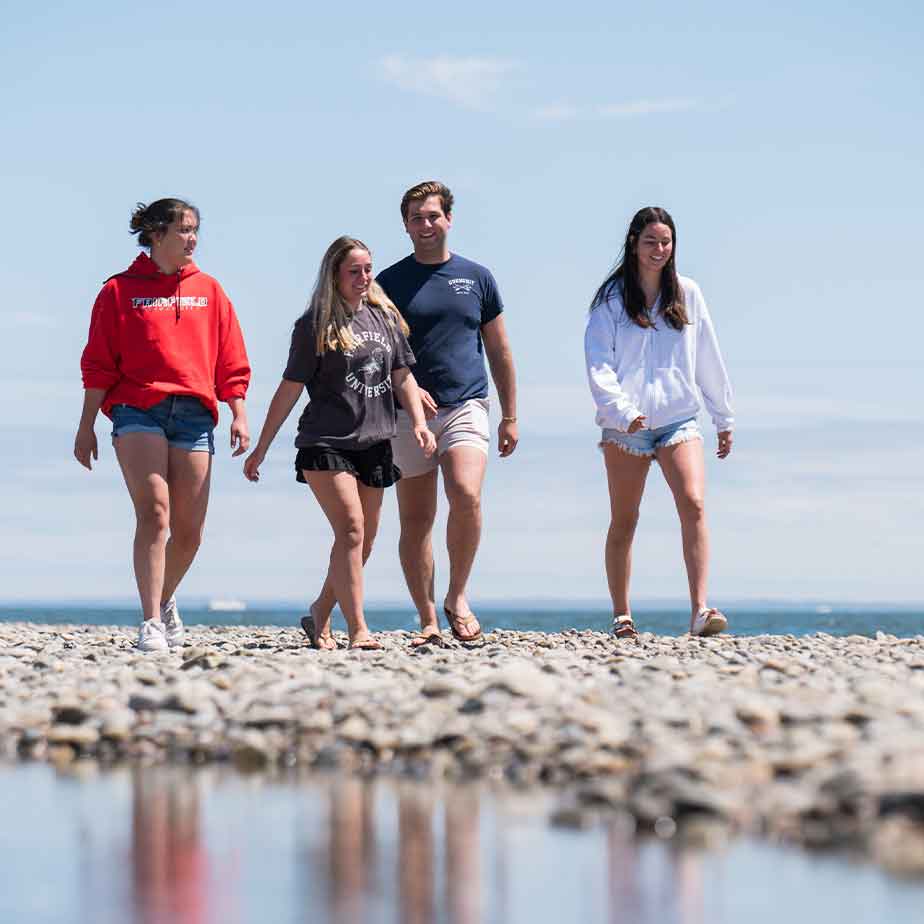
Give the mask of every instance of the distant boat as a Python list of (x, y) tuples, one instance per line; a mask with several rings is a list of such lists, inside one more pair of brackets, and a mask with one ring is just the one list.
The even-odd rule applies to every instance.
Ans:
[(826, 615), (833, 612), (833, 608), (829, 605), (818, 605), (815, 609), (818, 614)]
[(208, 604), (208, 610), (216, 612), (238, 612), (245, 611), (247, 607), (246, 602), (236, 599), (211, 599)]

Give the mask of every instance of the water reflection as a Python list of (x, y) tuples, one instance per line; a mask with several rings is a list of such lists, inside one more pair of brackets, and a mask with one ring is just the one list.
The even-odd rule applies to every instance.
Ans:
[(158, 924), (167, 920), (180, 924), (198, 924), (207, 920), (209, 897), (208, 854), (201, 832), (201, 813), (198, 781), (194, 775), (138, 768), (132, 771), (131, 853), (132, 897), (137, 921), (141, 924)]
[[(8, 796), (0, 832), (0, 866), (5, 874), (0, 896), (0, 921), (189, 924), (249, 922), (455, 924), (579, 921), (591, 924), (688, 924), (820, 920), (905, 920), (924, 903), (924, 887), (891, 881), (873, 868), (740, 842), (725, 853), (632, 839), (622, 819), (612, 818), (586, 831), (561, 830), (547, 823), (556, 800), (551, 795), (499, 792), (480, 786), (430, 785), (332, 778), (277, 783), (211, 770), (137, 768), (69, 782), (46, 767), (0, 768), (0, 790)], [(766, 901), (766, 882), (774, 882), (772, 901)]]

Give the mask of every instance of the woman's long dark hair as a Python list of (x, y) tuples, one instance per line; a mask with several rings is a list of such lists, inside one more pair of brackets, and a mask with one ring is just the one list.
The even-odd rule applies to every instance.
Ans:
[(630, 223), (618, 263), (597, 290), (591, 303), (591, 310), (608, 299), (615, 289), (620, 292), (626, 313), (631, 321), (642, 327), (655, 327), (654, 322), (646, 305), (645, 296), (640, 283), (636, 250), (639, 238), (646, 227), (654, 223), (663, 223), (671, 229), (673, 248), (670, 258), (663, 267), (660, 278), (660, 310), (669, 325), (678, 331), (689, 322), (684, 303), (684, 294), (679, 282), (675, 263), (677, 239), (675, 226), (672, 218), (666, 210), (658, 207), (645, 207), (637, 212)]

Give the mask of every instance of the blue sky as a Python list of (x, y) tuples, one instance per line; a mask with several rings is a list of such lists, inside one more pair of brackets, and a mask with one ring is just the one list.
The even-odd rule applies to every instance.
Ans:
[[(203, 211), (198, 263), (222, 282), (238, 309), (254, 368), (249, 414), (255, 436), (284, 362), (291, 324), (303, 307), (325, 246), (342, 232), (363, 238), (381, 268), (409, 252), (397, 209), (402, 191), (417, 180), (438, 176), (457, 194), (452, 249), (492, 267), (501, 287), (521, 385), (521, 447), (512, 459), (491, 461), (485, 493), (485, 535), (472, 586), (473, 598), (606, 598), (601, 549), (607, 521), (606, 492), (580, 347), (588, 299), (616, 257), (630, 215), (643, 204), (663, 204), (678, 221), (678, 266), (699, 281), (711, 308), (736, 391), (739, 422), (732, 458), (709, 464), (708, 502), (713, 533), (713, 597), (923, 601), (922, 381), (915, 318), (924, 281), (919, 254), (924, 152), (920, 8), (910, 3), (882, 3), (863, 11), (827, 2), (756, 10), (738, 2), (648, 6), (576, 3), (550, 11), (479, 3), (422, 14), (419, 6), (355, 4), (339, 9), (270, 2), (255, 6), (161, 3), (154, 9), (99, 2), (69, 8), (40, 4), (5, 10), (0, 49), (0, 91), (6, 140), (0, 151), (7, 215), (0, 238), (7, 472), (0, 487), (0, 599), (131, 597), (131, 514), (102, 418), (100, 465), (89, 475), (70, 456), (81, 400), (78, 363), (94, 294), (137, 253), (126, 222), (135, 201), (186, 195)], [(247, 484), (225, 451), (218, 455), (205, 545), (183, 589), (193, 595), (299, 599), (313, 592), (327, 562), (328, 526), (290, 471), (295, 414), (274, 445), (259, 487)], [(658, 470), (652, 470), (636, 544), (634, 586), (637, 597), (685, 597), (676, 515)], [(370, 600), (405, 599), (395, 552), (394, 500), (390, 497), (366, 585)]]

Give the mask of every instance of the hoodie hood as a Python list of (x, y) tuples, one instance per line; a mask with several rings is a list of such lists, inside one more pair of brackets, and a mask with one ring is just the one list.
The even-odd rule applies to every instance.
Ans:
[(191, 262), (180, 269), (178, 274), (165, 274), (161, 272), (157, 265), (147, 253), (141, 252), (126, 270), (109, 278), (114, 278), (127, 276), (138, 278), (160, 278), (176, 281), (177, 276), (182, 281), (200, 272), (195, 263)]

